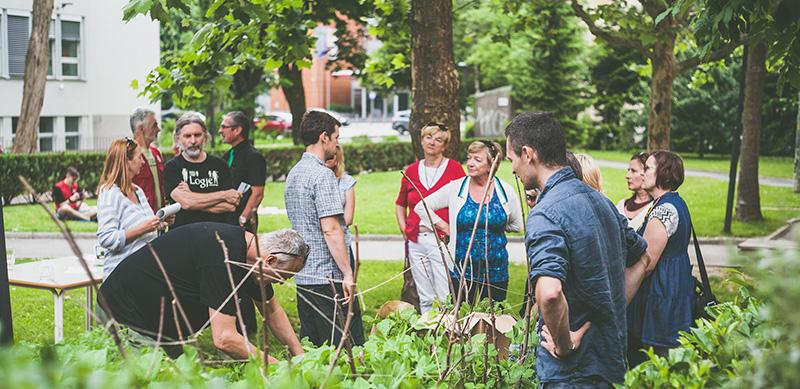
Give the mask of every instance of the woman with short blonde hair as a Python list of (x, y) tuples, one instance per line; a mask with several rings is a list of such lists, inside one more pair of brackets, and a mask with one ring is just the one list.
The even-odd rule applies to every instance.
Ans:
[[(396, 200), (396, 216), (399, 228), (406, 242), (406, 267), (411, 267), (411, 274), (419, 296), (419, 307), (423, 314), (432, 308), (434, 300), (445, 301), (449, 294), (450, 282), (446, 267), (441, 258), (435, 228), (421, 226), (418, 214), (413, 211), (423, 197), (435, 193), (453, 180), (464, 177), (464, 170), (457, 161), (444, 157), (444, 152), (451, 138), (450, 130), (444, 124), (430, 123), (421, 129), (421, 144), (424, 157), (408, 166), (405, 171), (406, 178), (402, 179), (399, 193)], [(441, 217), (447, 217), (447, 208), (436, 211)]]
[(108, 150), (98, 187), (98, 228), (97, 235), (99, 244), (109, 251), (104, 260), (104, 278), (108, 277), (120, 262), (130, 254), (142, 247), (157, 236), (156, 231), (167, 225), (155, 216), (142, 189), (133, 183), (132, 179), (138, 172), (143, 162), (140, 149), (131, 138), (114, 140)]

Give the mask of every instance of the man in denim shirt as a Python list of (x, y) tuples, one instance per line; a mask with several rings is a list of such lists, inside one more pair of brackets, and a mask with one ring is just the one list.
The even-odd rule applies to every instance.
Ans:
[(646, 242), (629, 227), (625, 219), (605, 196), (577, 179), (567, 163), (564, 133), (552, 113), (535, 113), (527, 112), (516, 117), (506, 129), (508, 155), (515, 173), (521, 178), (526, 190), (538, 188), (540, 195), (526, 222), (526, 248), (540, 314), (538, 324), (541, 342), (536, 352), (536, 373), (542, 388), (581, 388), (612, 387), (613, 383), (623, 383), (626, 366), (626, 305), (640, 284), (649, 260), (645, 252)]

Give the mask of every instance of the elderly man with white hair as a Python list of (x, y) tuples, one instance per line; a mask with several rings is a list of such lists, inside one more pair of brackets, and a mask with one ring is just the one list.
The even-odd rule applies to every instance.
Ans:
[(155, 112), (150, 109), (139, 107), (131, 113), (129, 121), (133, 139), (140, 150), (143, 163), (138, 172), (132, 179), (133, 183), (142, 188), (150, 206), (154, 212), (165, 205), (164, 186), (164, 160), (159, 150), (153, 143), (157, 138), (160, 130)]
[[(272, 333), (294, 356), (304, 352), (284, 310), (274, 295), (272, 284), (288, 279), (304, 267), (310, 249), (298, 232), (286, 229), (266, 234), (259, 239), (239, 226), (207, 222), (200, 222), (177, 228), (151, 242), (152, 247), (163, 266), (162, 270), (149, 247), (144, 247), (124, 259), (102, 285), (100, 292), (105, 299), (116, 321), (130, 328), (138, 339), (142, 335), (168, 343), (192, 335), (210, 325), (214, 346), (237, 360), (260, 355), (260, 351), (241, 334), (255, 332), (255, 326), (244, 328), (237, 318), (239, 311), (244, 316), (255, 314), (240, 309), (238, 301), (256, 302)], [(180, 354), (181, 348), (166, 346), (165, 351), (174, 357)], [(174, 309), (171, 288), (186, 316)], [(255, 316), (242, 318), (245, 323), (255, 323)], [(234, 296), (232, 284), (238, 286)]]

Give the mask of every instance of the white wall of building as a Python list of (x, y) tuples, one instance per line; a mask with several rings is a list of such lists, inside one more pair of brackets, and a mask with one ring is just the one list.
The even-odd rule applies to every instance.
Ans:
[[(128, 0), (55, 0), (54, 19), (81, 21), (80, 56), (80, 75), (76, 78), (55, 75), (47, 78), (42, 117), (54, 117), (54, 150), (64, 150), (65, 117), (80, 117), (80, 149), (104, 149), (115, 138), (129, 135), (128, 115), (137, 106), (149, 106), (157, 112), (161, 107), (157, 104), (151, 104), (130, 87), (131, 81), (136, 79), (142, 84), (148, 72), (159, 64), (160, 46), (159, 24), (142, 15), (127, 23), (122, 21), (122, 9)], [(0, 71), (0, 137), (5, 148), (11, 147), (11, 128), (12, 118), (19, 115), (23, 88), (22, 78), (8, 75), (7, 57), (5, 72)], [(32, 0), (0, 0), (0, 10), (6, 14), (23, 14), (31, 11)], [(0, 41), (0, 62), (8, 54), (6, 42)], [(5, 22), (0, 22), (0, 29), (7, 29)], [(0, 39), (7, 39), (6, 34), (0, 34)]]

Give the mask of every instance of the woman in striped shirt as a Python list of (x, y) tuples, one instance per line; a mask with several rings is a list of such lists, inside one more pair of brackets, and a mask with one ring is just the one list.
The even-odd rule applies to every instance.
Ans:
[(97, 236), (100, 245), (108, 250), (104, 263), (104, 278), (108, 277), (118, 264), (129, 255), (142, 247), (157, 236), (156, 231), (166, 226), (153, 212), (142, 189), (133, 183), (132, 179), (140, 169), (142, 162), (137, 144), (130, 138), (116, 139), (109, 148), (98, 187), (98, 227)]

